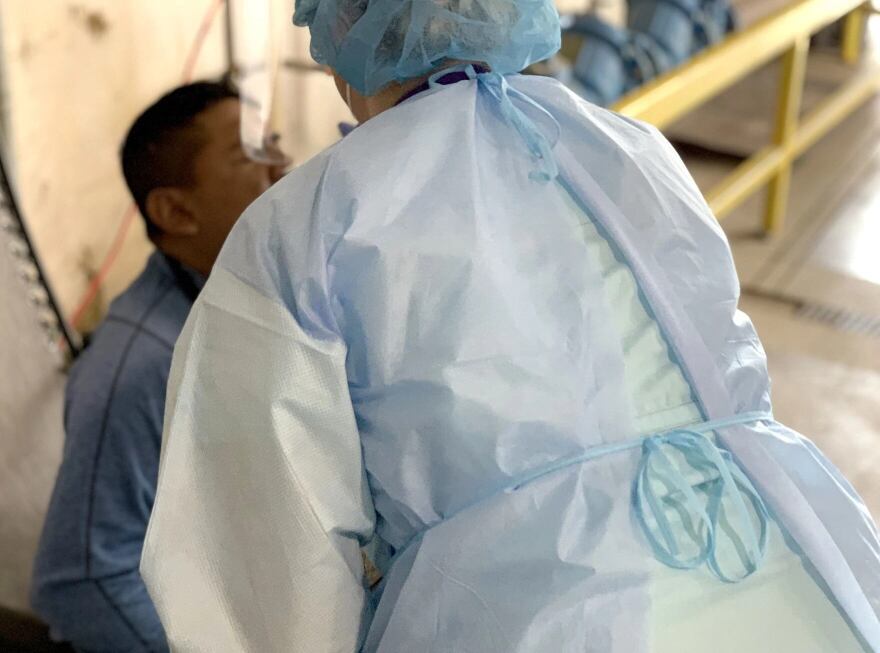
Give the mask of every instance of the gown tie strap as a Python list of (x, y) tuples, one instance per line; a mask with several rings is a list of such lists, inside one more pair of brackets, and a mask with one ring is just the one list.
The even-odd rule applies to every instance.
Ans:
[[(548, 183), (558, 178), (559, 170), (553, 151), (555, 144), (559, 140), (561, 128), (557, 120), (543, 107), (525, 94), (510, 86), (506, 77), (499, 73), (478, 71), (473, 64), (449, 67), (429, 77), (428, 85), (431, 89), (443, 85), (443, 78), (455, 73), (464, 73), (470, 79), (475, 80), (497, 103), (501, 115), (506, 122), (515, 129), (536, 163), (536, 167), (529, 175), (530, 179), (542, 183)], [(554, 127), (556, 133), (553, 139), (549, 138), (539, 126), (520, 108), (513, 102), (514, 98), (533, 109)]]

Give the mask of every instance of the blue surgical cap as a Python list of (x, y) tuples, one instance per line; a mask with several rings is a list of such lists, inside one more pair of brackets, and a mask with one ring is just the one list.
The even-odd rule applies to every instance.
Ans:
[(488, 64), (494, 72), (504, 74), (517, 73), (534, 63), (552, 56), (560, 47), (561, 37), (559, 16), (552, 0), (296, 0), (294, 23), (311, 28), (311, 54), (318, 63), (330, 66), (355, 89), (366, 95), (373, 95), (392, 82), (408, 80), (426, 75), (447, 61), (468, 61)]

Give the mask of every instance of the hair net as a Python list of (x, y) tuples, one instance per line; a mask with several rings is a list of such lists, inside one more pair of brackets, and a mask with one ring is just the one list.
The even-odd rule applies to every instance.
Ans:
[(354, 88), (365, 95), (373, 95), (391, 82), (408, 80), (428, 74), (446, 60), (485, 62), (496, 74), (518, 73), (531, 64), (551, 56), (559, 49), (561, 42), (559, 17), (552, 0), (296, 0), (294, 23), (310, 28), (312, 38), (311, 53), (317, 62), (332, 67)]

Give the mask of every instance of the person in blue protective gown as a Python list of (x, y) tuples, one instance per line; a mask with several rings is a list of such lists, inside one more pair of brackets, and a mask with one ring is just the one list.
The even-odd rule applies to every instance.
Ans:
[[(362, 125), (342, 141), (296, 170), (254, 204), (238, 223), (184, 329), (172, 368), (158, 493), (141, 570), (175, 651), (427, 652), (845, 652), (880, 651), (880, 543), (876, 527), (854, 489), (808, 440), (773, 420), (764, 351), (748, 318), (737, 310), (739, 288), (727, 241), (677, 155), (656, 130), (585, 103), (553, 80), (516, 74), (559, 48), (559, 17), (549, 0), (299, 0), (294, 21), (311, 29), (313, 56), (336, 72), (338, 87)], [(375, 586), (366, 582), (360, 549), (373, 538), (391, 553)]]

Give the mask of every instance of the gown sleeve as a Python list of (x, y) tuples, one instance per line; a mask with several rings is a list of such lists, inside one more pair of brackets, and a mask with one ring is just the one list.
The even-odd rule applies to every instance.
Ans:
[(343, 342), (317, 340), (307, 335), (284, 306), (260, 293), (223, 268), (215, 269), (192, 313), (177, 345), (169, 384), (158, 491), (140, 567), (174, 651), (355, 652), (368, 618), (360, 545), (370, 537), (375, 522), (345, 370), (346, 349)]

